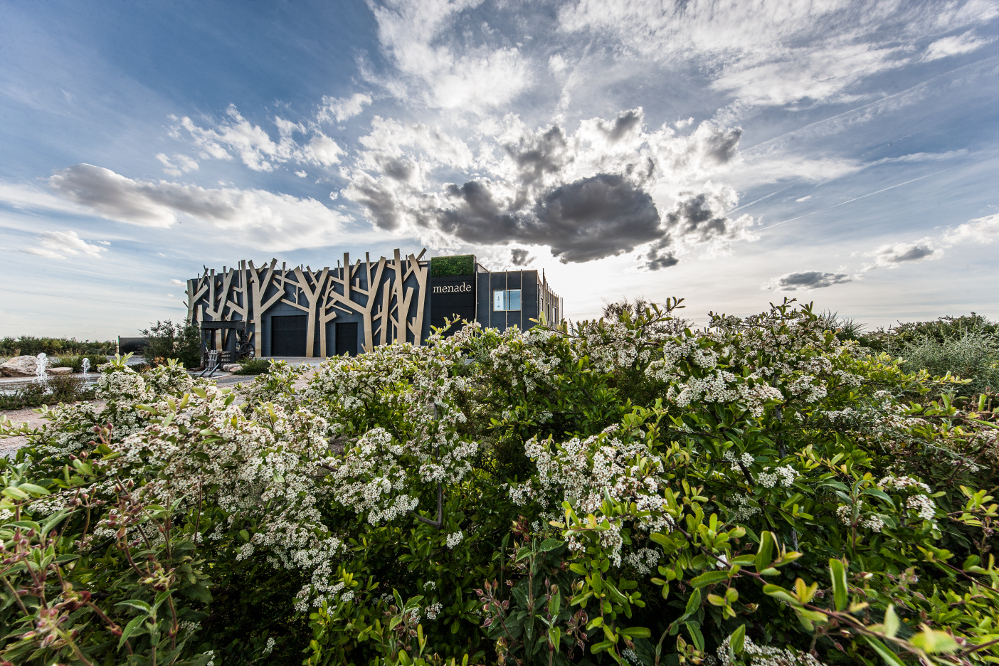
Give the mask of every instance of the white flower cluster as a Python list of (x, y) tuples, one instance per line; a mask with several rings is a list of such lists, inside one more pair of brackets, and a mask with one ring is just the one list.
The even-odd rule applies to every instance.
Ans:
[(908, 497), (906, 504), (907, 508), (916, 511), (918, 516), (925, 520), (933, 520), (936, 512), (936, 506), (932, 499), (925, 495), (918, 494)]
[(928, 495), (932, 493), (931, 488), (926, 484), (908, 476), (897, 477), (893, 476), (886, 476), (877, 483), (882, 488), (889, 491), (914, 492), (906, 500), (906, 508), (915, 511), (920, 519), (933, 521), (936, 513), (936, 504)]
[(882, 489), (899, 491), (903, 490), (912, 489), (928, 494), (932, 492), (928, 485), (913, 478), (908, 476), (895, 477), (893, 476), (885, 476), (877, 483)]
[(635, 666), (641, 666), (642, 661), (635, 651), (630, 648), (625, 648), (621, 653), (622, 657), (629, 663)]
[(796, 470), (792, 467), (788, 465), (777, 467), (772, 473), (769, 467), (764, 467), (762, 472), (757, 475), (758, 482), (765, 487), (772, 488), (776, 486), (778, 482), (785, 487), (790, 487), (799, 476)]
[(463, 531), (459, 531), (449, 534), (446, 538), (446, 544), (449, 549), (453, 549), (463, 541), (464, 537)]
[[(635, 522), (638, 529), (650, 532), (670, 531), (674, 525), (672, 518), (664, 512), (666, 501), (662, 493), (659, 476), (663, 471), (663, 463), (659, 456), (650, 449), (644, 437), (636, 437), (632, 443), (612, 436), (616, 429), (614, 425), (600, 434), (582, 440), (575, 438), (561, 444), (554, 444), (550, 441), (539, 442), (535, 436), (525, 444), (525, 453), (535, 461), (538, 472), (536, 486), (534, 481), (511, 485), (509, 491), (512, 501), (521, 505), (534, 500), (545, 510), (568, 500), (580, 515), (599, 512), (605, 495), (616, 501), (634, 503), (639, 512), (648, 512)], [(611, 549), (611, 560), (620, 567), (623, 540), (620, 534), (621, 522), (616, 520), (601, 535), (602, 544)], [(574, 537), (569, 540), (570, 549), (580, 549), (583, 544)], [(627, 441), (632, 433), (622, 433)]]
[(741, 522), (747, 520), (754, 515), (760, 513), (760, 509), (757, 503), (751, 498), (744, 494), (738, 493), (731, 496), (736, 507), (730, 510), (730, 519), (735, 522)]
[(743, 645), (743, 651), (741, 655), (735, 656), (730, 646), (730, 637), (726, 638), (717, 650), (718, 660), (722, 666), (734, 666), (739, 663), (748, 666), (823, 666), (823, 663), (808, 653), (799, 651), (792, 648), (784, 649), (766, 646), (758, 646), (746, 635)]
[[(859, 512), (857, 526), (861, 527), (880, 533), (885, 525), (881, 516), (877, 514), (865, 514)], [(849, 505), (840, 505), (836, 510), (836, 515), (845, 526), (852, 527), (853, 525), (854, 506)], [(859, 502), (859, 507), (862, 512), (864, 506), (863, 502)]]
[(755, 460), (751, 454), (745, 452), (740, 455), (737, 463), (735, 455), (730, 449), (724, 452), (724, 459), (731, 463), (731, 471), (741, 474), (742, 471), (738, 463), (741, 462), (742, 466), (749, 468), (754, 464)]
[(427, 618), (431, 620), (435, 620), (438, 616), (442, 610), (442, 603), (436, 602), (423, 609)]
[(624, 557), (624, 561), (633, 567), (642, 576), (648, 575), (655, 570), (661, 557), (661, 552), (648, 548), (642, 548), (637, 551), (629, 554)]

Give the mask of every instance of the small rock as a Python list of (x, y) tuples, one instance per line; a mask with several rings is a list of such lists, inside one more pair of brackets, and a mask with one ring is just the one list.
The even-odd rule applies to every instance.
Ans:
[(73, 373), (73, 369), (70, 367), (58, 367), (54, 368), (47, 368), (46, 371), (49, 375), (69, 375)]
[(36, 376), (37, 358), (33, 356), (17, 356), (0, 365), (0, 375), (8, 377), (32, 377)]
[(241, 365), (237, 363), (233, 363), (229, 364), (223, 364), (220, 368), (225, 372), (235, 372), (241, 369)]

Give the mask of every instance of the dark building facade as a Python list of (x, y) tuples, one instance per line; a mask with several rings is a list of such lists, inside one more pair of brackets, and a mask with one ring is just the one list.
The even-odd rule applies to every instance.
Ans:
[(552, 291), (542, 271), (530, 270), (490, 272), (470, 255), (424, 259), (425, 252), (403, 256), (397, 249), (393, 257), (352, 261), (345, 252), (342, 263), (316, 271), (308, 267), (278, 266), (276, 260), (258, 267), (251, 261), (241, 261), (236, 268), (206, 269), (202, 276), (188, 281), (188, 319), (200, 325), (208, 348), (234, 352), (238, 335), (247, 336), (257, 357), (354, 355), (384, 343), (405, 342), (419, 345), (446, 320), (456, 317), (502, 330), (515, 326), (525, 331), (541, 320), (557, 324), (563, 317), (563, 301)]

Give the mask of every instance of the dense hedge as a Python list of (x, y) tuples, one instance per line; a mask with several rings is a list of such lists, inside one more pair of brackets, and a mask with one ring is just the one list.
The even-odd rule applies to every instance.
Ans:
[(814, 664), (985, 663), (999, 659), (999, 572), (994, 565), (998, 444), (988, 396), (954, 399), (955, 380), (905, 372), (895, 359), (837, 339), (809, 309), (785, 304), (747, 320), (716, 315), (705, 330), (688, 330), (672, 303), (568, 328), (498, 332), (469, 325), (447, 339), (434, 335), (427, 346), (389, 345), (359, 356), (332, 358), (302, 385), (300, 370), (280, 364), (234, 393), (190, 377), (173, 363), (139, 376), (119, 362), (104, 368), (98, 392), (107, 407), (75, 406), (55, 409), (13, 461), (2, 463), (4, 556), (0, 594), (1, 656), (12, 663), (246, 664), (256, 663), (369, 664), (505, 663), (538, 664)]
[(115, 354), (117, 346), (115, 341), (78, 341), (74, 338), (51, 338), (29, 336), (7, 337), (0, 339), (0, 356), (35, 355), (42, 353), (49, 355), (57, 355), (66, 354), (83, 355), (96, 354), (100, 355)]

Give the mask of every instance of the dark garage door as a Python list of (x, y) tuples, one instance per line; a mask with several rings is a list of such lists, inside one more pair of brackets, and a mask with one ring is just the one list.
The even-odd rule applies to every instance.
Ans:
[(306, 340), (308, 315), (299, 316), (271, 316), (271, 356), (284, 357), (306, 357)]
[(358, 343), (358, 325), (355, 321), (354, 323), (337, 323), (335, 332), (336, 340), (336, 354), (339, 355), (347, 354), (354, 357), (357, 353)]

